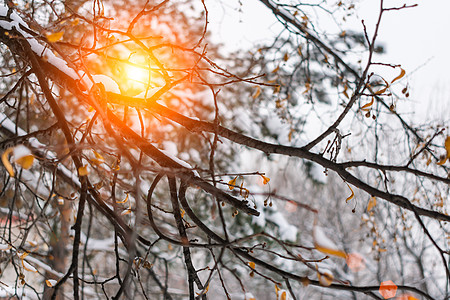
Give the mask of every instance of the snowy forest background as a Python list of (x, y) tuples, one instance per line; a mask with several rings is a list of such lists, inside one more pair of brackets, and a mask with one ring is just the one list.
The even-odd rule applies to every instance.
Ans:
[[(387, 1), (379, 0), (374, 23), (349, 24), (355, 19), (359, 1), (258, 1), (271, 15), (275, 36), (238, 50), (218, 40), (208, 25), (211, 6), (229, 6), (229, 1), (133, 1), (68, 1), (6, 1), (0, 7), (0, 97), (0, 141), (2, 164), (0, 171), (0, 297), (6, 299), (290, 299), (447, 299), (450, 295), (448, 202), (450, 143), (448, 117), (418, 121), (411, 113), (409, 72), (395, 61), (385, 61), (385, 45), (376, 41), (385, 16), (419, 8), (412, 4), (393, 6)], [(238, 8), (244, 4), (235, 0), (236, 15), (246, 17)]]

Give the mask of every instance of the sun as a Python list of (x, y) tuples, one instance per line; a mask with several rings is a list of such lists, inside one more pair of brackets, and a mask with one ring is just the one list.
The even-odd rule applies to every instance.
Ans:
[(126, 64), (124, 68), (125, 73), (125, 77), (129, 80), (127, 81), (135, 82), (135, 84), (144, 85), (148, 85), (149, 83), (149, 72), (146, 67), (142, 67), (135, 64)]

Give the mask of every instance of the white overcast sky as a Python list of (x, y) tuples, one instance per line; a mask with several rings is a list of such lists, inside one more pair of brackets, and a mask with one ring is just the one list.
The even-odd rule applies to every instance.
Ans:
[[(400, 64), (407, 72), (407, 79), (410, 85), (410, 100), (398, 103), (398, 108), (408, 113), (415, 111), (414, 117), (419, 122), (425, 119), (437, 118), (449, 124), (450, 118), (450, 62), (449, 58), (450, 46), (450, 0), (405, 0), (401, 1), (393, 0), (385, 0), (385, 7), (417, 4), (417, 7), (399, 11), (388, 12), (384, 15), (379, 34), (379, 41), (384, 44), (387, 54), (377, 59), (387, 63)], [(276, 23), (270, 11), (257, 0), (242, 0), (242, 13), (237, 13), (238, 0), (227, 1), (207, 1), (210, 17), (210, 28), (217, 40), (235, 49), (246, 47), (250, 48), (254, 43), (266, 40), (280, 31), (280, 25)], [(357, 30), (362, 30), (361, 22), (362, 18), (370, 30), (375, 24), (379, 9), (379, 0), (358, 0), (356, 17), (347, 25)], [(386, 69), (386, 76), (396, 76)], [(334, 3), (338, 1), (330, 0)]]

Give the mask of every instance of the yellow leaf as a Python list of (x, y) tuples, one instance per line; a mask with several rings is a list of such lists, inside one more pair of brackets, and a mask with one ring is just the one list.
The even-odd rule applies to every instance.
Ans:
[(389, 83), (388, 85), (387, 81), (382, 78), (382, 79), (385, 83), (385, 87), (380, 90), (376, 92), (375, 91), (375, 95), (379, 95), (385, 93), (387, 89), (388, 87), (389, 89)]
[(279, 286), (276, 284), (275, 285), (275, 289), (277, 296), (279, 292), (281, 290)]
[(126, 198), (124, 200), (120, 201), (116, 201), (116, 203), (120, 204), (125, 203), (128, 201), (129, 195), (130, 194), (126, 194)]
[(274, 88), (273, 94), (274, 93), (275, 94), (280, 92), (281, 86), (282, 85), (276, 85)]
[(404, 69), (400, 68), (401, 70), (400, 74), (391, 81), (391, 84), (405, 76), (406, 73)]
[(326, 271), (321, 274), (318, 271), (317, 274), (319, 281), (320, 285), (325, 286), (330, 286), (334, 278), (334, 276), (328, 271)]
[(330, 255), (341, 257), (343, 258), (347, 258), (347, 254), (343, 251), (337, 249), (333, 242), (327, 238), (321, 229), (321, 228), (314, 225), (313, 230), (313, 242), (315, 249), (325, 254)]
[(87, 165), (85, 165), (83, 166), (79, 168), (78, 167), (78, 172), (79, 176), (84, 176), (88, 175)]
[(387, 90), (388, 86), (386, 86), (380, 90), (376, 92), (375, 91), (375, 95), (379, 95), (382, 94)]
[(261, 87), (258, 86), (255, 92), (252, 96), (253, 99), (256, 99), (261, 93)]
[(8, 148), (2, 155), (1, 159), (4, 166), (8, 172), (11, 177), (14, 177), (14, 171), (12, 166), (8, 159), (9, 154), (12, 152), (13, 148)]
[(263, 184), (265, 185), (269, 183), (270, 180), (271, 179), (261, 174), (259, 175), (261, 176), (263, 180)]
[(88, 109), (88, 112), (90, 112), (94, 111), (94, 109), (91, 105)]
[(249, 265), (251, 269), (255, 269), (255, 263), (253, 262), (248, 262), (248, 266)]
[(31, 272), (37, 273), (37, 272), (36, 268), (32, 266), (32, 265), (25, 261), (23, 257), (21, 257), (21, 262), (24, 269)]
[(287, 298), (286, 292), (284, 290), (281, 295), (280, 300), (286, 300)]
[(350, 98), (347, 92), (348, 88), (348, 85), (346, 84), (345, 83), (343, 93), (346, 98), (349, 99)]
[(448, 158), (449, 157), (446, 157), (442, 158), (438, 163), (437, 161), (437, 165), (441, 165), (445, 164)]
[(346, 202), (350, 201), (354, 196), (354, 193), (352, 189), (348, 183), (347, 185), (351, 191), (351, 195), (346, 199)]
[(129, 209), (125, 209), (127, 210), (122, 211), (121, 215), (123, 216), (124, 215), (130, 214), (131, 212), (131, 210)]
[(280, 67), (278, 65), (273, 71), (272, 69), (272, 73), (275, 73), (279, 71)]
[(55, 280), (49, 279), (51, 280), (47, 280), (45, 281), (47, 286), (50, 287), (52, 287), (56, 285), (57, 283), (57, 281)]
[(58, 41), (63, 37), (64, 33), (63, 31), (54, 33), (50, 34), (47, 34), (46, 36), (49, 42), (56, 42)]
[(32, 165), (34, 160), (34, 156), (32, 155), (25, 155), (15, 160), (15, 162), (19, 164), (22, 168), (27, 169), (29, 169)]
[(373, 105), (374, 101), (374, 97), (372, 97), (371, 102), (370, 102), (366, 104), (361, 107), (361, 110), (368, 111), (369, 111), (371, 106)]
[(367, 209), (368, 212), (372, 210), (373, 207), (375, 207), (377, 202), (376, 201), (376, 196), (375, 198), (374, 196), (370, 198)]
[(237, 175), (236, 177), (228, 182), (229, 188), (231, 190), (233, 190), (235, 187), (237, 178), (239, 177)]
[(447, 154), (447, 158), (450, 158), (450, 136), (447, 136), (445, 142), (445, 147)]
[(334, 249), (323, 247), (317, 244), (315, 244), (315, 249), (325, 254), (336, 256), (344, 258), (348, 257), (346, 256), (348, 255), (344, 252), (340, 250), (336, 249)]
[(104, 160), (103, 156), (99, 154), (99, 153), (94, 150), (93, 151), (93, 152), (96, 158), (100, 160), (103, 160), (104, 162)]
[[(185, 211), (181, 208), (180, 207), (181, 217), (182, 218), (183, 218), (185, 214)], [(127, 194), (127, 196), (128, 196), (128, 195)]]

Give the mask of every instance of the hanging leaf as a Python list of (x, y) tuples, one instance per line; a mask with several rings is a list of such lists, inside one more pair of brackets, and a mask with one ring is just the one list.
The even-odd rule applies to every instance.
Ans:
[(252, 96), (253, 99), (256, 99), (261, 93), (261, 88), (262, 87), (258, 86), (255, 92)]
[(126, 197), (124, 200), (120, 201), (116, 201), (117, 205), (118, 204), (126, 203), (127, 202), (129, 198), (129, 194), (127, 192)]
[(374, 102), (374, 97), (372, 97), (371, 102), (370, 102), (366, 104), (361, 107), (361, 110), (368, 111), (369, 111)]
[(447, 158), (450, 158), (450, 136), (447, 136), (445, 142), (445, 147), (447, 154)]
[(369, 212), (373, 209), (372, 208), (376, 206), (377, 200), (376, 202), (376, 197), (372, 196), (369, 201), (367, 209), (368, 213)]
[(382, 79), (385, 83), (385, 87), (380, 90), (376, 92), (375, 91), (375, 95), (380, 95), (386, 92), (386, 91), (389, 87), (389, 85), (386, 80), (382, 78)]
[(348, 88), (347, 82), (344, 86), (344, 88), (343, 92), (342, 92), (347, 99), (349, 99), (350, 98), (347, 92)]
[(50, 287), (52, 287), (56, 285), (57, 283), (57, 281), (55, 280), (50, 279), (45, 281), (47, 286)]
[(283, 291), (281, 295), (280, 300), (286, 300), (287, 298), (287, 296), (286, 291)]
[(14, 177), (14, 171), (12, 166), (8, 159), (9, 154), (12, 152), (13, 148), (7, 148), (9, 149), (5, 150), (1, 157), (2, 161), (3, 164), (6, 169), (11, 177)]
[(320, 285), (325, 286), (325, 287), (330, 286), (333, 281), (334, 277), (331, 273), (330, 271), (325, 271), (320, 274), (318, 270), (317, 272), (317, 274), (319, 281)]
[(404, 69), (400, 68), (401, 70), (400, 74), (391, 81), (391, 84), (400, 79), (404, 77), (406, 73)]
[(236, 177), (228, 182), (229, 188), (231, 190), (233, 190), (235, 187), (237, 178), (239, 177), (237, 175)]
[(259, 175), (261, 176), (263, 180), (263, 184), (265, 185), (269, 183), (270, 180), (271, 179), (261, 174)]
[(63, 31), (54, 33), (48, 34), (46, 34), (46, 36), (49, 42), (56, 42), (58, 41), (63, 37), (64, 33)]
[(248, 262), (248, 264), (250, 267), (250, 268), (254, 270), (255, 268), (255, 263), (253, 262)]
[(348, 183), (347, 185), (351, 191), (351, 195), (346, 199), (346, 203), (352, 199), (353, 199), (354, 195), (354, 192)]

